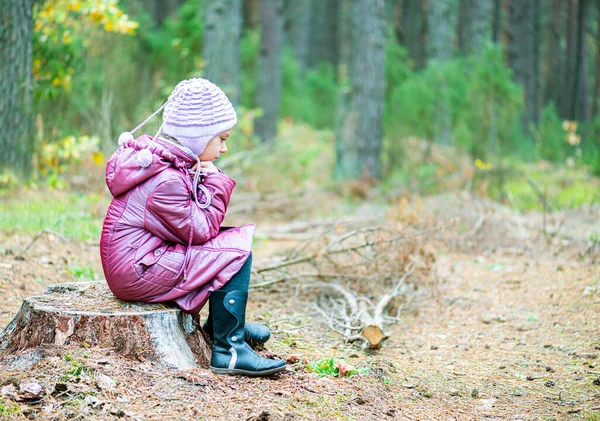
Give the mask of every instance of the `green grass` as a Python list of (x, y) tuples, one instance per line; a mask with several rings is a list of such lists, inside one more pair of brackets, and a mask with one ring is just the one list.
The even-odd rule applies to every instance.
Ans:
[(67, 269), (70, 274), (74, 275), (77, 279), (82, 281), (97, 280), (97, 277), (95, 273), (93, 268), (89, 267), (85, 267), (69, 266)]
[[(541, 168), (536, 164), (521, 164), (515, 169), (523, 175), (508, 178), (503, 188), (504, 192), (509, 195), (513, 206), (520, 210), (531, 210), (544, 211), (544, 198), (549, 206), (557, 210), (574, 208), (586, 204), (595, 204), (600, 203), (600, 180), (581, 169), (574, 168), (570, 169), (564, 166), (550, 166), (546, 168)], [(491, 197), (498, 196), (499, 192), (491, 191)]]
[(29, 192), (21, 197), (4, 198), (0, 203), (0, 232), (37, 233), (43, 230), (48, 230), (57, 234), (80, 241), (99, 241), (104, 213), (109, 203), (108, 199), (99, 194), (86, 195), (68, 192), (46, 191)]
[(22, 410), (20, 406), (16, 403), (9, 400), (4, 397), (0, 397), (0, 419), (22, 419)]

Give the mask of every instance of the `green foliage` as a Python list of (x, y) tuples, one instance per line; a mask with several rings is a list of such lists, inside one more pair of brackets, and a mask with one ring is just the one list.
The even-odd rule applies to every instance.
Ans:
[(288, 118), (308, 124), (317, 129), (333, 129), (335, 125), (338, 87), (335, 70), (330, 63), (322, 62), (313, 70), (302, 72), (297, 62), (289, 50), (283, 53), (283, 89), (281, 109), (281, 118)]
[[(563, 166), (547, 164), (524, 164), (517, 162), (505, 169), (509, 173), (516, 174), (507, 178), (502, 186), (493, 182), (488, 193), (492, 198), (500, 199), (507, 194), (513, 207), (522, 211), (529, 210), (544, 211), (544, 205), (538, 196), (539, 192), (544, 195), (548, 205), (555, 209), (569, 209), (577, 207), (583, 204), (600, 203), (600, 183), (586, 172), (579, 168), (570, 169)], [(534, 190), (529, 179), (533, 180), (540, 192)]]
[(69, 273), (76, 277), (79, 280), (83, 281), (98, 280), (92, 267), (85, 267), (69, 266), (67, 269)]
[(534, 133), (537, 148), (541, 158), (556, 162), (565, 162), (568, 154), (567, 147), (566, 137), (562, 126), (562, 122), (558, 116), (556, 109), (553, 105), (549, 105), (542, 111), (539, 124)]
[(321, 376), (334, 376), (336, 377), (351, 376), (359, 374), (364, 374), (368, 373), (368, 369), (359, 369), (347, 363), (343, 359), (333, 358), (328, 358), (316, 361), (306, 366), (306, 370), (317, 374)]
[(256, 30), (248, 30), (242, 35), (241, 44), (241, 57), (240, 55), (241, 66), (243, 70), (241, 77), (241, 105), (246, 108), (250, 109), (255, 107), (256, 85), (257, 76), (256, 71), (260, 46), (260, 32)]
[(99, 139), (96, 137), (83, 136), (77, 139), (73, 136), (68, 136), (58, 142), (45, 144), (42, 150), (42, 158), (40, 164), (40, 171), (41, 175), (46, 177), (46, 183), (49, 187), (63, 189), (67, 184), (64, 177), (68, 171), (79, 166), (83, 161), (87, 160), (97, 165), (103, 165), (103, 157), (99, 150)]
[[(159, 70), (163, 75), (165, 86), (172, 87), (184, 77), (197, 77), (201, 75), (202, 62), (201, 57), (203, 41), (204, 23), (204, 9), (202, 0), (187, 0), (177, 11), (173, 17), (168, 17), (159, 28), (155, 28), (148, 22), (140, 28), (140, 41), (142, 48), (142, 53), (146, 52), (148, 58), (154, 69)], [(170, 89), (162, 93), (166, 96), (170, 93)]]
[[(511, 79), (511, 72), (503, 63), (500, 48), (489, 47), (478, 56), (459, 58), (446, 62), (433, 62), (422, 72), (412, 73), (396, 70), (403, 82), (391, 88), (386, 111), (385, 125), (388, 142), (398, 142), (398, 136), (414, 136), (432, 140), (437, 135), (436, 116), (440, 102), (447, 103), (451, 112), (452, 130), (456, 144), (474, 156), (485, 160), (490, 154), (495, 156), (507, 151), (521, 140), (513, 137), (513, 131), (518, 122), (522, 107), (521, 90)], [(402, 55), (396, 54), (397, 59), (402, 59)]]
[(71, 78), (74, 73), (81, 70), (85, 61), (86, 50), (92, 46), (90, 39), (91, 33), (95, 30), (125, 34), (134, 34), (139, 23), (130, 20), (117, 5), (117, 0), (48, 0), (35, 3), (34, 9), (33, 64), (33, 74), (35, 82), (35, 92), (37, 98), (55, 99), (64, 92), (69, 93), (71, 88)]
[(79, 382), (82, 375), (88, 375), (86, 368), (83, 363), (77, 360), (70, 355), (66, 353), (63, 358), (65, 361), (69, 363), (70, 367), (62, 376), (58, 378), (58, 381), (63, 382)]

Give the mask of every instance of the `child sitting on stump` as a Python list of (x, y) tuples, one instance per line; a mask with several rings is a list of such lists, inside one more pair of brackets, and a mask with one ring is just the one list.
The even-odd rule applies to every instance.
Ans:
[[(270, 331), (266, 326), (244, 322), (252, 260), (251, 249), (255, 228), (253, 224), (236, 227), (221, 227), (235, 182), (212, 163), (221, 155), (227, 152), (226, 142), (237, 122), (236, 112), (223, 91), (206, 79), (192, 79), (179, 82), (165, 104), (130, 133), (123, 133), (119, 139), (120, 146), (107, 163), (106, 182), (113, 198), (104, 221), (101, 242), (101, 258), (107, 282), (113, 293), (121, 299), (130, 301), (161, 302), (173, 301), (185, 312), (198, 313), (209, 300), (209, 315), (204, 328), (214, 341), (210, 369), (214, 373), (253, 376), (268, 376), (285, 369), (285, 362), (261, 357), (249, 346), (263, 343), (269, 339)], [(163, 121), (155, 137), (143, 135), (134, 140), (133, 134), (164, 108)]]

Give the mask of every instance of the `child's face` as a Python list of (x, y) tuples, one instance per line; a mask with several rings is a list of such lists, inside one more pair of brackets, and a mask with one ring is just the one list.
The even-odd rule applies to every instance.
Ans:
[(226, 143), (227, 138), (230, 136), (232, 129), (230, 129), (219, 134), (210, 140), (204, 151), (199, 157), (201, 161), (215, 161), (222, 154), (228, 151)]

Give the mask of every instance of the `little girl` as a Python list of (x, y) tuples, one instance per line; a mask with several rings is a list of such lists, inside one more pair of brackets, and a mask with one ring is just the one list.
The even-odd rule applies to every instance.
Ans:
[[(203, 328), (214, 341), (210, 369), (214, 373), (253, 376), (267, 376), (285, 370), (285, 362), (261, 357), (248, 345), (262, 344), (269, 339), (270, 331), (266, 326), (244, 323), (251, 269), (251, 250), (255, 226), (221, 227), (235, 182), (212, 163), (222, 154), (227, 152), (226, 142), (237, 121), (236, 111), (221, 89), (205, 79), (189, 79), (178, 84), (165, 104), (130, 133), (123, 133), (119, 139), (120, 146), (107, 163), (106, 182), (113, 198), (105, 218), (101, 240), (101, 258), (107, 282), (113, 293), (121, 299), (130, 301), (161, 302), (173, 301), (185, 312), (198, 313), (209, 300), (209, 315)], [(143, 135), (134, 140), (133, 134), (164, 108), (163, 121), (155, 137)]]

